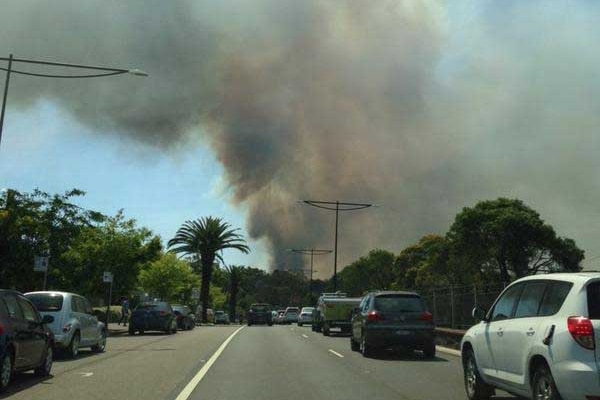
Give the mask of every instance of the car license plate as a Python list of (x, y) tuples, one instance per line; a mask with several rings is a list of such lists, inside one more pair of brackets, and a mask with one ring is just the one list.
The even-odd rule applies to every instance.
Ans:
[(410, 335), (410, 331), (404, 330), (400, 330), (396, 331), (396, 334), (399, 335), (403, 336)]

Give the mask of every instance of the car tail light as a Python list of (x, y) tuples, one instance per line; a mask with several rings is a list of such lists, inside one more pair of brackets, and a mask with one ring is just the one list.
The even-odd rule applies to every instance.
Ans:
[(69, 323), (65, 325), (62, 330), (63, 330), (64, 333), (66, 333), (70, 331), (72, 327), (72, 325), (73, 324)]
[(587, 349), (594, 349), (595, 347), (593, 326), (590, 320), (587, 318), (579, 316), (573, 316), (568, 318), (567, 324), (568, 330), (576, 342), (583, 347)]
[(376, 322), (383, 321), (384, 319), (383, 315), (377, 311), (370, 311), (367, 315), (367, 321), (370, 322)]
[(433, 322), (433, 315), (429, 312), (426, 311), (422, 313), (419, 318), (420, 321), (431, 322)]
[(0, 323), (0, 335), (4, 334), (5, 330), (5, 329), (4, 325)]
[(160, 311), (159, 314), (160, 316), (164, 316), (168, 315), (167, 311)]

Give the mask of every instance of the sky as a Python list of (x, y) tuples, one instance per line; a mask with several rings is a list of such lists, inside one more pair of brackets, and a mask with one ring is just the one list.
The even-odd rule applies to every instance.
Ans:
[[(122, 208), (127, 217), (136, 219), (140, 225), (148, 227), (166, 243), (184, 221), (208, 215), (221, 216), (246, 235), (243, 210), (230, 204), (221, 166), (210, 151), (200, 144), (188, 149), (181, 149), (174, 153), (157, 152), (149, 147), (141, 147), (130, 139), (117, 136), (98, 136), (91, 133), (89, 129), (75, 121), (59, 107), (48, 101), (40, 101), (25, 110), (16, 109), (8, 104), (2, 141), (0, 145), (0, 188), (10, 188), (22, 191), (31, 191), (36, 188), (51, 193), (61, 193), (73, 188), (83, 189), (87, 194), (75, 202), (80, 206), (112, 215)], [(253, 265), (264, 269), (268, 268), (268, 258), (261, 241), (249, 241), (252, 251), (248, 256), (233, 251), (224, 253), (226, 264)], [(12, 85), (11, 90), (18, 91), (18, 85)]]
[[(519, 198), (537, 211), (560, 235), (575, 239), (590, 259), (600, 254), (600, 212), (596, 202), (600, 195), (600, 100), (600, 3), (590, 1), (394, 0), (369, 1), (351, 0), (206, 0), (167, 2), (162, 0), (98, 1), (5, 0), (0, 18), (0, 54), (70, 62), (143, 68), (150, 77), (123, 76), (81, 80), (62, 80), (15, 76), (11, 82), (4, 134), (0, 148), (0, 187), (58, 192), (77, 187), (88, 192), (81, 205), (110, 214), (123, 207), (126, 213), (168, 240), (184, 220), (206, 215), (221, 216), (244, 231), (253, 250), (250, 255), (226, 254), (227, 262), (270, 268), (298, 268), (302, 260), (283, 251), (291, 247), (333, 247), (333, 215), (298, 204), (299, 199), (337, 200), (376, 203), (380, 207), (341, 216), (339, 266), (344, 266), (375, 247), (397, 252), (429, 233), (444, 234), (461, 208), (499, 197)], [(317, 260), (318, 277), (328, 277), (332, 272), (330, 255)]]

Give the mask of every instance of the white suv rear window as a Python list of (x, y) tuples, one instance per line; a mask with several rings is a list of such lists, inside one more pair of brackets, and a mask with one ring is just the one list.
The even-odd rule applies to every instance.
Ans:
[(588, 315), (589, 319), (600, 319), (600, 281), (590, 283), (587, 287)]

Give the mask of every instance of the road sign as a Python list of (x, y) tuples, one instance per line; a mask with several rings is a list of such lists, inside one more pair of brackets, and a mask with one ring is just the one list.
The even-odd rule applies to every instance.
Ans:
[(49, 257), (45, 256), (35, 256), (34, 259), (34, 271), (39, 272), (47, 272), (48, 268), (49, 261)]
[(113, 281), (113, 276), (112, 272), (105, 271), (103, 274), (103, 282), (106, 283), (112, 283)]

